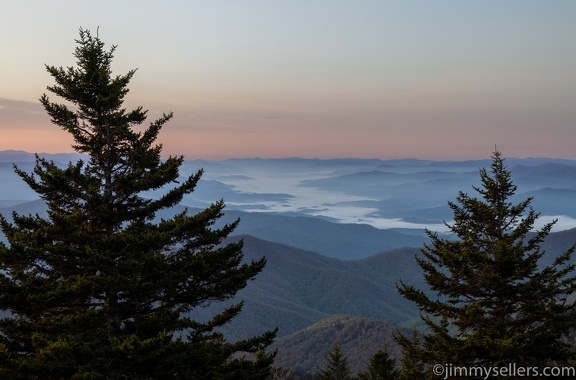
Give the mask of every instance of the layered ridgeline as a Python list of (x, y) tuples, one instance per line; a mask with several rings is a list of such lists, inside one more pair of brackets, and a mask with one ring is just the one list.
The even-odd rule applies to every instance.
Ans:
[[(245, 313), (238, 317), (239, 324), (246, 328), (239, 329), (236, 325), (231, 329), (233, 334), (238, 337), (259, 329), (261, 325), (281, 328), (278, 334), (290, 334), (331, 314), (350, 314), (385, 319), (397, 324), (406, 325), (418, 314), (416, 309), (408, 302), (398, 295), (395, 286), (399, 279), (424, 287), (419, 267), (415, 264), (414, 257), (422, 246), (423, 238), (419, 235), (408, 235), (395, 231), (379, 230), (369, 226), (339, 224), (316, 218), (242, 212), (231, 210), (222, 218), (224, 222), (240, 217), (241, 221), (234, 233), (244, 235), (245, 245), (244, 255), (248, 259), (266, 256), (268, 263), (266, 269), (239, 295), (246, 300)], [(565, 250), (576, 238), (576, 229), (551, 233), (543, 246), (552, 254)], [(2, 213), (7, 216), (14, 210), (21, 214), (43, 213), (43, 204), (40, 200), (2, 208)], [(363, 259), (349, 260), (336, 259), (330, 255), (348, 258), (357, 256)]]
[[(397, 349), (388, 333), (397, 326), (410, 328), (418, 324), (418, 309), (398, 294), (396, 286), (399, 279), (425, 289), (422, 273), (414, 259), (426, 238), (421, 227), (439, 228), (441, 220), (449, 218), (446, 203), (460, 189), (468, 189), (476, 180), (479, 168), (485, 162), (432, 162), (415, 160), (387, 163), (377, 160), (256, 160), (186, 161), (182, 167), (190, 172), (201, 167), (208, 168), (193, 197), (184, 199), (181, 205), (166, 213), (158, 213), (157, 218), (168, 218), (188, 206), (193, 213), (208, 200), (224, 198), (228, 205), (220, 224), (241, 218), (231, 242), (243, 238), (245, 261), (267, 257), (266, 269), (236, 297), (245, 301), (243, 312), (230, 324), (224, 327), (227, 337), (241, 339), (279, 326), (278, 339), (275, 345), (279, 350), (276, 364), (304, 371), (312, 370), (312, 363), (319, 365), (333, 342), (338, 342), (352, 363), (361, 369), (378, 347), (377, 341), (384, 341), (395, 354)], [(548, 251), (544, 261), (567, 249), (576, 239), (576, 230), (568, 229), (572, 217), (576, 217), (573, 207), (576, 171), (573, 161), (561, 160), (512, 160), (512, 170), (523, 196), (534, 196), (533, 207), (544, 215), (560, 216), (560, 221), (542, 247)], [(12, 212), (45, 215), (45, 204), (25, 187), (13, 172), (13, 161), (25, 172), (33, 168), (33, 155), (22, 152), (1, 152), (0, 167), (3, 185), (0, 189), (0, 212), (9, 218)], [(47, 156), (64, 167), (68, 161), (77, 159), (76, 155), (63, 154)], [(213, 315), (215, 309), (209, 307), (196, 312), (199, 317)], [(386, 221), (395, 228), (376, 228), (378, 218)], [(284, 183), (284, 188), (270, 186), (279, 176)], [(364, 216), (364, 223), (349, 216), (355, 211)], [(294, 356), (299, 352), (309, 352), (301, 357)], [(351, 347), (365, 347), (360, 352)], [(308, 192), (324, 199), (310, 197)]]
[[(453, 217), (446, 201), (455, 199), (460, 189), (469, 190), (479, 182), (478, 170), (489, 164), (489, 160), (463, 161), (332, 159), (292, 159), (232, 159), (220, 161), (191, 160), (182, 162), (181, 179), (203, 167), (204, 174), (195, 191), (183, 198), (182, 205), (203, 208), (215, 199), (225, 199), (228, 213), (232, 210), (299, 216), (310, 216), (343, 224), (350, 223), (366, 225), (411, 235), (425, 227), (435, 230), (445, 230), (442, 222)], [(554, 231), (576, 227), (576, 204), (572, 201), (576, 196), (576, 161), (544, 158), (509, 159), (507, 163), (519, 190), (511, 201), (534, 197), (532, 206), (541, 213), (543, 218), (556, 216), (560, 219)], [(0, 175), (3, 185), (0, 189), (0, 207), (35, 200), (39, 197), (27, 187), (13, 171), (12, 162), (28, 173), (33, 167), (34, 155), (26, 152), (0, 151)], [(78, 154), (41, 154), (62, 167), (78, 159)], [(268, 224), (268, 236), (258, 236), (267, 239), (271, 235), (280, 233), (290, 235), (293, 231), (275, 228), (276, 220)], [(378, 251), (398, 247), (370, 246), (360, 255), (341, 258), (358, 258)], [(299, 239), (287, 238), (282, 243), (292, 245), (303, 237), (306, 228), (295, 231)], [(156, 198), (162, 195), (162, 190), (146, 192), (145, 196)], [(352, 237), (363, 230), (351, 232)]]
[[(216, 199), (225, 199), (227, 207), (225, 211), (227, 222), (241, 216), (242, 221), (236, 230), (236, 234), (245, 234), (342, 259), (359, 259), (383, 251), (408, 246), (421, 247), (426, 238), (422, 228), (426, 227), (434, 231), (446, 231), (443, 221), (449, 221), (452, 217), (447, 201), (455, 198), (458, 191), (478, 184), (478, 172), (488, 161), (368, 160), (354, 159), (327, 159), (233, 159), (221, 161), (192, 160), (182, 162), (181, 179), (201, 168), (206, 169), (194, 192), (184, 197), (180, 206), (202, 209)], [(509, 158), (507, 162), (520, 191), (513, 197), (520, 199), (534, 196), (533, 207), (541, 213), (541, 222), (559, 218), (553, 232), (576, 227), (576, 161), (540, 158), (517, 159)], [(21, 212), (43, 213), (41, 202), (26, 204), (39, 198), (14, 172), (13, 163), (26, 172), (30, 172), (34, 164), (34, 154), (17, 151), (2, 151), (0, 155), (0, 212), (6, 216), (14, 210)], [(79, 154), (41, 154), (62, 168), (79, 158)], [(163, 194), (161, 190), (147, 192), (144, 196), (156, 199)], [(171, 217), (166, 213), (158, 216)]]
[[(191, 205), (191, 212), (206, 199), (225, 198), (228, 206), (219, 224), (242, 219), (233, 234), (245, 236), (245, 255), (247, 259), (267, 257), (268, 267), (239, 295), (246, 300), (246, 313), (239, 316), (238, 324), (246, 328), (231, 327), (232, 333), (237, 337), (246, 336), (261, 326), (280, 327), (279, 335), (290, 334), (332, 314), (348, 314), (385, 319), (400, 325), (409, 325), (418, 312), (398, 294), (395, 287), (399, 279), (422, 286), (421, 272), (413, 260), (426, 238), (421, 228), (377, 228), (370, 224), (342, 223), (322, 215), (321, 208), (328, 212), (340, 204), (346, 212), (351, 212), (350, 203), (357, 203), (361, 192), (391, 204), (393, 198), (412, 199), (412, 213), (425, 201), (432, 203), (428, 213), (445, 206), (451, 192), (457, 192), (460, 186), (465, 189), (476, 181), (478, 169), (485, 161), (448, 162), (413, 160), (324, 160), (302, 159), (268, 160), (252, 159), (217, 161), (184, 161), (182, 175), (204, 166), (207, 179), (200, 180), (193, 197), (184, 199), (180, 206), (158, 213), (157, 218), (169, 218)], [(573, 230), (560, 231), (574, 204), (557, 197), (559, 192), (570, 198), (576, 187), (576, 161), (538, 159), (510, 160), (520, 189), (535, 196), (534, 207), (544, 215), (564, 215), (544, 245), (552, 253), (563, 251), (575, 240)], [(0, 190), (0, 213), (10, 218), (11, 213), (45, 215), (46, 207), (13, 171), (12, 162), (25, 171), (33, 169), (34, 155), (26, 152), (0, 151), (0, 173), (4, 183)], [(307, 198), (306, 193), (315, 193), (317, 188), (329, 188), (340, 195), (317, 202), (317, 216), (304, 204), (315, 199)], [(77, 154), (45, 155), (62, 166), (78, 158)], [(441, 206), (434, 204), (435, 193), (427, 190), (434, 184), (443, 189), (451, 182), (451, 190), (446, 192), (438, 202)], [(280, 189), (269, 184), (276, 181), (283, 182), (285, 193), (271, 191)], [(428, 198), (418, 194), (418, 188), (430, 193)], [(373, 213), (383, 214), (386, 210), (373, 209)], [(277, 209), (283, 201), (285, 211)], [(407, 191), (408, 183), (412, 183), (412, 191)], [(345, 202), (346, 197), (357, 200)], [(426, 225), (433, 230), (436, 224)], [(318, 196), (329, 194), (321, 191)]]

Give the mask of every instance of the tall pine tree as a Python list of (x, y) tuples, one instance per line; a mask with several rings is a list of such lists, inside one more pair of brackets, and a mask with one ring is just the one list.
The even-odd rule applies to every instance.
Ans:
[[(0, 377), (30, 379), (191, 379), (266, 378), (274, 355), (262, 353), (274, 338), (274, 331), (231, 344), (216, 329), (234, 318), (241, 310), (241, 303), (228, 307), (208, 321), (199, 322), (189, 317), (191, 311), (208, 303), (230, 299), (264, 268), (265, 259), (242, 264), (242, 243), (222, 244), (238, 222), (215, 228), (214, 224), (223, 214), (224, 203), (220, 200), (193, 216), (185, 210), (170, 219), (155, 221), (157, 212), (174, 207), (195, 188), (202, 174), (202, 170), (178, 183), (183, 156), (161, 159), (162, 146), (155, 141), (161, 129), (173, 116), (167, 113), (139, 132), (138, 128), (146, 119), (146, 111), (139, 107), (128, 112), (122, 105), (135, 70), (113, 77), (111, 67), (115, 45), (107, 51), (99, 37), (81, 29), (75, 52), (77, 67), (45, 66), (56, 83), (47, 90), (65, 100), (67, 104), (52, 103), (46, 94), (40, 100), (53, 122), (73, 136), (75, 151), (88, 155), (86, 161), (71, 163), (64, 169), (38, 155), (33, 173), (15, 171), (47, 204), (49, 217), (14, 215), (11, 223), (2, 216), (0, 224), (9, 244), (0, 246), (0, 309), (7, 315), (0, 320)], [(156, 199), (145, 199), (142, 193), (171, 186), (164, 195)]]
[(423, 363), (434, 364), (505, 366), (511, 363), (521, 366), (540, 366), (566, 363), (572, 353), (560, 338), (576, 325), (576, 305), (567, 299), (576, 289), (575, 266), (571, 261), (574, 246), (546, 266), (541, 244), (554, 224), (550, 223), (531, 234), (539, 214), (530, 207), (531, 197), (515, 205), (511, 200), (517, 189), (500, 153), (496, 151), (492, 157), (491, 170), (480, 170), (481, 187), (474, 187), (481, 197), (476, 199), (461, 191), (456, 203), (448, 202), (454, 214), (454, 223), (446, 225), (457, 236), (456, 240), (443, 239), (436, 233), (428, 232), (431, 242), (422, 249), (423, 256), (416, 258), (433, 293), (425, 292), (403, 283), (399, 283), (399, 291), (405, 298), (416, 303), (423, 313), (423, 320), (428, 328), (428, 333), (424, 334), (422, 344), (418, 340), (397, 336), (405, 351), (419, 358)]

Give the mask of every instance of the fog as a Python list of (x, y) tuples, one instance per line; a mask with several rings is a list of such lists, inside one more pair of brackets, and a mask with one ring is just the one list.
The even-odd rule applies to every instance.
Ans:
[[(448, 231), (443, 221), (450, 222), (452, 214), (447, 202), (456, 200), (459, 190), (473, 196), (478, 196), (472, 186), (480, 186), (479, 169), (491, 165), (489, 160), (473, 161), (387, 160), (336, 159), (328, 160), (291, 158), (287, 159), (233, 159), (221, 161), (198, 160), (185, 162), (181, 169), (182, 178), (203, 168), (204, 174), (195, 191), (183, 199), (183, 206), (202, 207), (223, 198), (228, 210), (316, 217), (339, 223), (367, 224), (380, 229), (399, 228), (428, 229), (440, 232)], [(558, 218), (554, 231), (576, 228), (576, 160), (531, 159), (508, 159), (506, 163), (512, 172), (512, 180), (519, 186), (514, 201), (519, 201), (534, 196), (533, 208), (542, 214), (536, 227)], [(17, 205), (39, 198), (14, 172), (13, 163), (26, 172), (31, 172), (33, 165), (33, 155), (20, 152), (0, 152), (0, 211), (7, 212)], [(75, 161), (79, 156), (62, 154), (47, 157), (64, 166), (70, 160)], [(164, 193), (167, 189), (143, 193), (142, 196), (154, 198)]]

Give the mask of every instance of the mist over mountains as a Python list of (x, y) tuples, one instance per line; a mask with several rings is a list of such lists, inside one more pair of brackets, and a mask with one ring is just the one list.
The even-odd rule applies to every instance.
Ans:
[[(231, 240), (244, 239), (245, 261), (267, 257), (266, 269), (230, 302), (245, 301), (243, 312), (226, 328), (226, 336), (237, 340), (279, 327), (279, 361), (290, 367), (308, 372), (335, 340), (340, 340), (346, 352), (361, 368), (382, 340), (390, 343), (390, 332), (397, 327), (410, 327), (418, 323), (418, 309), (398, 294), (396, 284), (400, 280), (422, 289), (427, 288), (414, 257), (427, 239), (424, 228), (443, 233), (447, 231), (443, 221), (451, 222), (452, 213), (446, 202), (454, 201), (460, 190), (476, 197), (474, 186), (479, 186), (479, 169), (491, 165), (491, 160), (458, 161), (351, 159), (256, 159), (194, 160), (185, 161), (181, 170), (182, 179), (203, 167), (204, 174), (195, 191), (185, 197), (178, 207), (160, 212), (158, 218), (167, 218), (186, 208), (193, 213), (222, 198), (228, 206), (219, 224), (241, 219)], [(540, 224), (556, 218), (558, 222), (543, 246), (548, 253), (543, 260), (544, 264), (576, 242), (576, 161), (544, 158), (509, 159), (505, 160), (512, 173), (512, 179), (518, 187), (514, 202), (533, 196), (532, 208), (541, 213)], [(9, 219), (12, 213), (47, 215), (44, 203), (14, 172), (14, 165), (30, 174), (34, 166), (34, 154), (18, 151), (1, 151), (0, 156), (0, 213)], [(61, 166), (84, 158), (78, 154), (41, 154)], [(208, 317), (224, 305), (216, 304), (196, 311), (198, 318)], [(167, 188), (141, 195), (150, 198), (159, 197)], [(362, 355), (352, 348), (370, 344)], [(314, 352), (299, 359), (294, 357), (295, 352)], [(376, 337), (368, 343), (368, 336)]]
[[(217, 161), (195, 160), (185, 161), (181, 169), (181, 179), (202, 168), (205, 172), (195, 191), (184, 198), (181, 206), (172, 210), (163, 210), (157, 217), (169, 217), (187, 207), (193, 212), (223, 198), (227, 206), (222, 223), (240, 218), (241, 222), (235, 233), (248, 235), (345, 260), (365, 258), (383, 251), (405, 247), (421, 247), (426, 238), (424, 228), (443, 233), (447, 231), (444, 221), (450, 222), (452, 213), (446, 202), (454, 201), (460, 190), (475, 196), (474, 186), (479, 186), (479, 169), (490, 165), (491, 160), (453, 161), (439, 161), (408, 159), (387, 160), (371, 159), (261, 159), (255, 158)], [(533, 158), (520, 159), (509, 158), (506, 162), (518, 187), (515, 202), (533, 196), (533, 208), (541, 213), (540, 224), (556, 218), (555, 232), (576, 227), (576, 161), (563, 159)], [(45, 215), (45, 206), (35, 193), (14, 173), (14, 165), (27, 172), (32, 172), (35, 154), (19, 151), (0, 151), (0, 213), (10, 218), (12, 212)], [(41, 154), (61, 166), (83, 158), (80, 154)], [(166, 189), (141, 194), (145, 197), (155, 198), (164, 193)]]
[[(317, 218), (341, 224), (363, 224), (377, 228), (422, 235), (421, 230), (425, 227), (435, 231), (447, 231), (442, 221), (450, 221), (451, 213), (446, 201), (454, 201), (459, 191), (475, 194), (472, 186), (479, 186), (479, 168), (490, 166), (490, 160), (452, 161), (441, 161), (406, 159), (385, 160), (373, 159), (261, 159), (255, 158), (217, 161), (195, 160), (185, 161), (181, 170), (182, 178), (202, 168), (205, 172), (195, 192), (185, 197), (182, 205), (190, 207), (204, 207), (215, 200), (224, 199), (228, 210)], [(542, 214), (541, 222), (559, 218), (555, 231), (576, 227), (576, 164), (574, 160), (542, 158), (507, 158), (506, 162), (512, 173), (512, 177), (518, 188), (516, 199), (521, 200), (529, 196), (534, 197), (533, 207)], [(0, 156), (0, 176), (2, 183), (0, 190), (0, 208), (12, 207), (38, 198), (14, 172), (13, 164), (28, 172), (33, 169), (34, 154), (18, 151), (1, 151)], [(78, 154), (41, 154), (63, 166), (82, 157)], [(159, 196), (165, 189), (142, 195), (151, 198)]]

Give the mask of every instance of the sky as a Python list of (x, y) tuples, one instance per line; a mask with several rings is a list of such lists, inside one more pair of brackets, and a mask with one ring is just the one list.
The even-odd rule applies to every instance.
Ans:
[[(50, 153), (71, 151), (72, 139), (51, 122), (37, 100), (53, 82), (43, 65), (72, 66), (76, 63), (72, 55), (80, 26), (97, 34), (109, 46), (118, 45), (112, 67), (115, 75), (137, 68), (125, 102), (127, 109), (142, 105), (149, 110), (150, 122), (164, 112), (174, 111), (174, 117), (163, 129), (159, 139), (166, 155), (184, 154), (186, 158), (221, 159), (233, 157), (321, 157), (464, 159), (488, 158), (495, 147), (509, 157), (552, 157), (576, 159), (576, 0), (436, 0), (319, 0), (137, 1), (30, 0), (0, 2), (0, 150), (10, 149)], [(62, 100), (48, 93), (53, 102)]]

